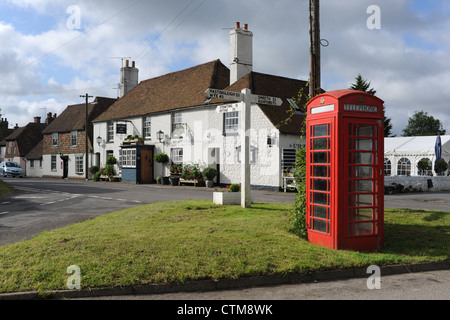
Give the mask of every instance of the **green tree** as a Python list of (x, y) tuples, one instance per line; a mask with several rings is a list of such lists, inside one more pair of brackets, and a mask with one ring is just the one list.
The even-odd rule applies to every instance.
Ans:
[(447, 163), (444, 159), (439, 159), (441, 160), (437, 161), (435, 166), (436, 168), (436, 172), (438, 172), (438, 175), (444, 175), (448, 168), (448, 164)]
[[(376, 91), (374, 88), (370, 88), (371, 83), (364, 79), (363, 78), (360, 73), (355, 79), (356, 81), (355, 83), (351, 85), (350, 89), (362, 91), (368, 93), (372, 95), (376, 95)], [(391, 136), (393, 127), (391, 121), (391, 119), (386, 117), (386, 106), (383, 106), (384, 114), (384, 136), (387, 137)]]
[(355, 78), (356, 82), (355, 83), (351, 85), (350, 89), (355, 90), (361, 91), (374, 95), (376, 94), (376, 90), (372, 88), (370, 88), (371, 83), (366, 80), (362, 78), (361, 74), (357, 74), (359, 75)]
[(403, 137), (412, 136), (424, 136), (445, 135), (446, 130), (444, 130), (440, 120), (434, 118), (434, 117), (423, 111), (416, 111), (414, 115), (409, 118), (407, 126), (403, 131)]
[(428, 159), (422, 159), (418, 162), (417, 167), (418, 169), (420, 174), (422, 175), (426, 175), (428, 172), (432, 170), (432, 164), (430, 160)]
[[(297, 186), (298, 191), (293, 208), (290, 214), (290, 221), (289, 230), (298, 236), (305, 238), (307, 237), (306, 216), (306, 144), (297, 150), (294, 172), (295, 183)], [(305, 87), (301, 88), (295, 100), (298, 110), (291, 109), (293, 116), (296, 110), (306, 115), (307, 113), (306, 103), (311, 99), (308, 95), (303, 92), (309, 89), (309, 82)], [(304, 117), (304, 121), (301, 129), (299, 142), (301, 146), (303, 141), (306, 137), (306, 117)]]

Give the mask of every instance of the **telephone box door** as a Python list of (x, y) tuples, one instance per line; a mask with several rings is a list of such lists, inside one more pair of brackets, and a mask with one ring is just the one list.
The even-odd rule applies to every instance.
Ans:
[(335, 162), (334, 155), (334, 129), (335, 125), (332, 117), (327, 119), (322, 119), (315, 121), (309, 121), (307, 127), (309, 140), (307, 146), (307, 190), (309, 190), (307, 196), (307, 222), (308, 236), (309, 240), (317, 244), (327, 247), (334, 248), (336, 244), (336, 218), (334, 212), (334, 206), (333, 202), (335, 197), (334, 182), (334, 171), (331, 165)]
[(345, 164), (343, 169), (348, 171), (343, 176), (347, 183), (343, 184), (348, 187), (348, 197), (344, 198), (342, 210), (348, 209), (348, 214), (344, 214), (343, 225), (339, 228), (344, 234), (340, 234), (344, 248), (359, 250), (367, 248), (377, 249), (383, 246), (383, 235), (384, 206), (383, 195), (384, 183), (383, 179), (384, 161), (384, 132), (381, 120), (354, 118), (344, 118), (344, 148), (343, 159)]

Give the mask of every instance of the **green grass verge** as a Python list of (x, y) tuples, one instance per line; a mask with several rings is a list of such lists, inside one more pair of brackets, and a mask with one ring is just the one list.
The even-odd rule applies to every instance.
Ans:
[(3, 196), (11, 194), (13, 192), (13, 188), (2, 180), (0, 178), (0, 196)]
[(439, 261), (449, 259), (450, 241), (450, 213), (404, 210), (386, 210), (385, 247), (381, 252), (365, 253), (332, 250), (313, 245), (289, 232), (287, 228), (289, 204), (256, 204), (250, 209), (243, 209), (238, 206), (214, 206), (211, 201), (196, 200), (153, 204), (110, 214), (86, 222), (50, 232), (46, 232), (26, 242), (0, 247), (0, 293), (37, 290), (44, 293), (51, 290), (67, 289), (66, 284), (68, 277), (67, 268), (73, 264), (81, 268), (81, 286), (85, 288), (134, 285), (138, 284), (180, 282), (191, 280), (233, 278), (257, 275), (299, 273), (309, 273), (314, 271), (368, 266), (430, 261)]

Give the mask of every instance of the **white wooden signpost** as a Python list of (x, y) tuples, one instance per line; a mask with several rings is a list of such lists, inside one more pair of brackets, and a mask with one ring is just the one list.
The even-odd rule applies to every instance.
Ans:
[(250, 135), (251, 103), (277, 106), (281, 106), (283, 101), (279, 98), (252, 94), (250, 89), (245, 89), (240, 93), (210, 88), (206, 90), (207, 97), (212, 99), (215, 98), (234, 101), (242, 101), (242, 103), (234, 103), (217, 106), (217, 113), (224, 113), (240, 111), (241, 119), (241, 129), (244, 134), (242, 135), (241, 158), (241, 205), (243, 208), (247, 208), (251, 207), (250, 167)]

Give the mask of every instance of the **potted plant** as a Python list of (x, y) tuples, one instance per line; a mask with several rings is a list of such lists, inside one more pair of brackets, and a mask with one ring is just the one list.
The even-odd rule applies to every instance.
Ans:
[(174, 164), (170, 166), (170, 173), (173, 175), (178, 175), (182, 173), (182, 167), (178, 165), (177, 165)]
[(217, 175), (218, 173), (216, 169), (214, 168), (209, 167), (203, 170), (203, 177), (205, 178), (206, 182), (206, 187), (211, 188), (214, 186), (214, 182), (213, 180)]
[(156, 155), (155, 155), (154, 159), (157, 163), (161, 163), (163, 164), (168, 162), (169, 160), (169, 158), (167, 154), (165, 153), (161, 153)]

